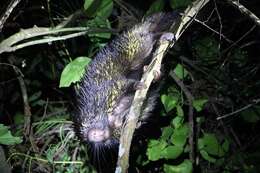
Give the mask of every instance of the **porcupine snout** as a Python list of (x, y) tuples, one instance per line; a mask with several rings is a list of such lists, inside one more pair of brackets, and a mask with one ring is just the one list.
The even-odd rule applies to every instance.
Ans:
[(93, 128), (89, 130), (87, 135), (88, 135), (87, 137), (90, 142), (102, 142), (106, 140), (110, 137), (110, 132), (108, 128), (102, 129), (97, 128)]
[(83, 124), (83, 129), (81, 131), (82, 135), (83, 133), (83, 138), (87, 140), (86, 141), (93, 143), (98, 143), (107, 141), (111, 136), (111, 130), (109, 126), (108, 127), (108, 123), (101, 120), (98, 121), (87, 127), (86, 126), (85, 128)]

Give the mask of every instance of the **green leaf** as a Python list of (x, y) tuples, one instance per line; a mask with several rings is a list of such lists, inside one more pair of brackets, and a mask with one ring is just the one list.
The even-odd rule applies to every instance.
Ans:
[(178, 101), (178, 97), (175, 97), (171, 95), (167, 95), (163, 94), (161, 97), (161, 100), (163, 104), (166, 111), (167, 112), (171, 111), (172, 109), (176, 107)]
[(166, 159), (175, 159), (179, 157), (182, 153), (183, 151), (183, 147), (179, 146), (169, 146), (167, 147), (163, 150), (161, 152), (162, 157)]
[(215, 166), (220, 167), (224, 167), (222, 166), (226, 165), (226, 161), (225, 163), (226, 159), (224, 158), (219, 158), (221, 159), (217, 159), (215, 163)]
[(98, 9), (97, 10), (96, 16), (101, 18), (106, 19), (111, 15), (113, 8), (113, 0), (102, 0), (100, 5)]
[(186, 144), (187, 137), (188, 139), (189, 129), (188, 124), (185, 124), (179, 128), (175, 129), (174, 130), (173, 135), (171, 137), (171, 141), (174, 145), (182, 147)]
[(229, 150), (230, 143), (229, 142), (226, 138), (224, 142), (222, 145), (223, 150), (226, 152), (230, 151)]
[(205, 117), (201, 116), (200, 117), (196, 117), (196, 122), (199, 124), (203, 123), (204, 121), (205, 123)]
[(35, 101), (35, 100), (39, 99), (42, 94), (42, 92), (40, 91), (38, 92), (37, 92), (30, 96), (28, 99), (29, 102)]
[(176, 75), (179, 79), (183, 79), (188, 75), (188, 71), (180, 64), (177, 64), (177, 65), (173, 71), (170, 71), (170, 77), (172, 74), (173, 73), (177, 74)]
[(85, 0), (84, 6), (84, 10), (85, 10), (88, 16), (97, 18), (102, 19), (106, 19), (111, 15), (113, 8), (113, 1), (111, 0)]
[(64, 69), (61, 75), (60, 83), (59, 87), (67, 87), (71, 85), (71, 83), (74, 83), (80, 80), (85, 71), (86, 65), (88, 65), (91, 60), (90, 58), (84, 57), (78, 57), (68, 64), (67, 65)]
[(46, 104), (46, 101), (42, 99), (38, 99), (40, 100), (35, 101), (32, 103), (31, 104), (32, 107), (36, 106), (39, 105), (37, 106), (42, 106)]
[[(87, 22), (87, 26), (89, 26), (91, 28), (106, 28), (111, 29), (111, 27), (110, 23), (108, 19), (96, 18), (93, 19), (88, 21)], [(100, 32), (96, 33), (91, 33), (87, 35), (90, 37), (94, 37), (101, 38), (110, 39), (111, 37), (111, 33), (105, 32)], [(95, 39), (94, 41), (96, 41)]]
[(215, 163), (216, 161), (216, 159), (210, 156), (207, 151), (203, 150), (200, 150), (200, 153), (203, 158), (208, 161), (212, 163)]
[(20, 113), (16, 113), (14, 117), (14, 122), (16, 125), (21, 124), (24, 122), (24, 114)]
[(94, 0), (85, 0), (84, 5), (84, 10), (88, 10), (91, 6), (93, 4)]
[(177, 107), (177, 116), (184, 116), (184, 112), (181, 106), (179, 104)]
[(197, 99), (192, 101), (194, 102), (192, 103), (194, 108), (196, 109), (196, 111), (200, 112), (203, 108), (204, 105), (206, 105), (204, 104), (208, 102), (208, 99)]
[(195, 56), (208, 64), (210, 64), (215, 63), (219, 55), (218, 41), (213, 38), (209, 37), (205, 37), (203, 38), (198, 40), (194, 42), (193, 47), (193, 52), (194, 56)]
[(254, 106), (254, 108), (252, 109), (247, 109), (241, 112), (241, 115), (243, 119), (247, 122), (251, 123), (255, 123), (260, 120), (260, 115), (259, 117), (260, 111), (260, 106)]
[(165, 1), (163, 0), (156, 0), (156, 2), (155, 0), (147, 11), (146, 14), (147, 16), (152, 14), (158, 12), (162, 11), (165, 5)]
[(166, 149), (167, 144), (166, 141), (160, 140), (161, 141), (157, 140), (150, 140), (148, 144), (148, 148), (146, 154), (147, 155), (149, 160), (154, 161), (158, 160), (162, 158), (162, 152), (165, 147)]
[(172, 134), (173, 132), (173, 128), (169, 127), (164, 127), (162, 131), (161, 139), (165, 140), (166, 142)]
[(170, 95), (175, 95), (179, 97), (180, 97), (181, 93), (180, 92), (176, 87), (172, 86), (170, 86), (167, 90), (167, 91), (169, 94)]
[(16, 137), (12, 136), (11, 132), (9, 131), (7, 127), (2, 124), (0, 124), (0, 144), (8, 145), (12, 145), (21, 143), (22, 141), (22, 139), (20, 137)]
[(182, 126), (184, 121), (184, 117), (182, 116), (176, 116), (172, 121), (172, 123), (170, 123), (174, 126), (173, 127), (177, 129), (178, 128)]
[(192, 169), (192, 164), (190, 160), (184, 160), (181, 164), (177, 165), (172, 165), (164, 164), (164, 172), (167, 173), (192, 173), (193, 167)]
[(198, 142), (198, 146), (199, 150), (204, 150), (208, 153), (212, 155), (221, 157), (224, 156), (225, 153), (224, 152), (221, 145), (219, 143), (215, 135), (216, 134), (205, 133), (203, 137), (201, 138), (199, 138)]
[(186, 8), (190, 3), (191, 5), (191, 0), (170, 0), (170, 4), (171, 8), (176, 9), (182, 8)]

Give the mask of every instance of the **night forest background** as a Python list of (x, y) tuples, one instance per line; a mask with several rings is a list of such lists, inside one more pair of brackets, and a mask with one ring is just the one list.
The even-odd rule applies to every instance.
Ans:
[[(190, 0), (149, 0), (143, 1), (113, 0), (1, 0), (0, 13), (0, 172), (55, 172), (59, 173), (96, 172), (92, 162), (100, 162), (96, 165), (112, 173), (116, 162), (116, 148), (106, 152), (102, 151), (104, 156), (93, 159), (88, 155), (86, 147), (80, 140), (75, 133), (70, 109), (74, 88), (90, 62), (99, 49), (123, 31), (141, 21), (142, 17), (158, 12), (165, 12), (176, 11), (182, 15), (186, 8), (195, 2)], [(260, 0), (210, 0), (207, 4), (201, 9), (188, 27), (172, 48), (168, 50), (163, 61), (163, 75), (160, 81), (160, 97), (153, 113), (136, 132), (132, 143), (129, 172), (145, 173), (149, 172), (184, 173), (198, 172), (209, 173), (260, 173), (260, 135), (259, 131), (260, 109)], [(193, 145), (189, 140), (193, 138)], [(194, 124), (193, 128), (189, 124)]]

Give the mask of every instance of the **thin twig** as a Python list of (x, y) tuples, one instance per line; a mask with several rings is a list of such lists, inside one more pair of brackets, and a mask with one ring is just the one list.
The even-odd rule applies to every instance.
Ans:
[(24, 114), (25, 118), (24, 116), (25, 121), (24, 124), (24, 133), (27, 137), (29, 135), (30, 131), (31, 115), (32, 115), (30, 109), (28, 98), (27, 91), (25, 83), (23, 79), (23, 75), (20, 74), (22, 74), (19, 68), (13, 65), (12, 66), (15, 72), (18, 76), (17, 78), (19, 82), (22, 96), (24, 107)]
[(215, 33), (220, 35), (220, 37), (224, 38), (227, 42), (232, 43), (234, 42), (221, 33), (215, 30), (208, 25), (204, 22), (197, 19), (194, 19), (194, 20), (207, 28), (211, 31)]
[(237, 41), (233, 42), (233, 44), (229, 46), (229, 47), (222, 51), (222, 54), (226, 53), (228, 51), (233, 47), (236, 45), (238, 45), (238, 43), (242, 40), (253, 31), (256, 27), (256, 25), (253, 26), (244, 34), (240, 37)]
[(0, 21), (0, 34), (2, 30), (6, 21), (15, 7), (18, 5), (21, 0), (12, 0), (8, 6), (6, 12), (1, 16)]
[[(38, 151), (38, 147), (35, 145), (33, 137), (31, 131), (31, 118), (32, 112), (31, 114), (30, 107), (28, 97), (27, 91), (25, 83), (23, 79), (23, 75), (21, 75), (21, 72), (19, 68), (13, 65), (12, 66), (16, 74), (20, 76), (17, 77), (20, 87), (22, 96), (24, 107), (24, 135), (30, 142), (34, 152)], [(11, 59), (8, 60), (11, 62)]]
[(240, 13), (241, 11), (244, 15), (245, 14), (251, 19), (259, 26), (260, 26), (260, 19), (253, 13), (241, 4), (240, 4), (238, 0), (227, 0), (227, 2), (228, 2), (232, 5), (240, 10)]
[(260, 99), (256, 99), (258, 100), (254, 100), (253, 103), (247, 105), (233, 112), (226, 114), (222, 116), (217, 117), (216, 119), (218, 120), (229, 117), (233, 115), (241, 112), (259, 103), (260, 101)]

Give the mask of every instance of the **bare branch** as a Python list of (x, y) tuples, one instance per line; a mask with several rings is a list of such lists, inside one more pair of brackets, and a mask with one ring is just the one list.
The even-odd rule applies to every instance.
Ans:
[[(39, 27), (35, 26), (32, 28), (19, 30), (21, 31), (17, 33), (4, 40), (0, 43), (0, 54), (4, 52), (12, 52), (22, 48), (30, 46), (39, 44), (50, 43), (55, 41), (64, 40), (84, 35), (88, 33), (110, 32), (114, 32), (110, 29), (102, 28), (92, 29), (87, 28), (89, 27), (84, 27), (64, 28), (57, 28)], [(40, 36), (44, 37), (42, 39), (32, 40), (26, 41), (24, 40), (33, 39)], [(66, 33), (68, 32), (75, 32), (77, 33), (72, 33), (61, 35), (63, 36), (57, 35), (61, 33)], [(20, 43), (18, 42), (25, 41), (24, 43)], [(58, 36), (53, 36), (56, 35)]]

